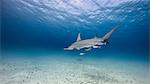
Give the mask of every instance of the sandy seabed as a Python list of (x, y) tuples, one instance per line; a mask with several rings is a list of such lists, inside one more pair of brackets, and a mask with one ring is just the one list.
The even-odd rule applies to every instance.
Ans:
[(0, 84), (148, 84), (148, 78), (149, 80), (148, 73), (148, 67), (145, 63), (133, 61), (118, 61), (110, 59), (100, 58), (85, 58), (75, 57), (63, 57), (59, 58), (59, 56), (55, 57), (55, 56), (43, 56), (39, 57), (35, 57), (29, 58), (30, 57), (9, 58), (5, 58), (1, 59), (0, 66)]

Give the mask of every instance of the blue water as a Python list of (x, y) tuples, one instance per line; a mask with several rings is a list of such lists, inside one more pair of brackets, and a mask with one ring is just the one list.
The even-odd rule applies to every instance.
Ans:
[(75, 41), (78, 33), (81, 32), (81, 38), (84, 39), (90, 38), (95, 36), (101, 37), (107, 32), (115, 26), (120, 25), (117, 29), (113, 34), (107, 46), (104, 46), (100, 49), (90, 51), (85, 54), (85, 56), (102, 58), (103, 57), (111, 57), (114, 59), (133, 59), (141, 61), (148, 61), (149, 56), (148, 55), (149, 51), (148, 48), (148, 44), (149, 38), (148, 40), (149, 28), (149, 20), (150, 8), (148, 0), (2, 0), (1, 11), (1, 48), (2, 52), (20, 52), (33, 54), (33, 56), (39, 56), (34, 54), (52, 53), (59, 53), (71, 55), (77, 55), (80, 53), (77, 51), (64, 51), (63, 48), (68, 46)]

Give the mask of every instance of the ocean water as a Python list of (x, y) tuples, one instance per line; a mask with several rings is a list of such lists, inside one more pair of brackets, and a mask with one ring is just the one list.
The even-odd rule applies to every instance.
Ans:
[[(15, 67), (20, 67), (20, 65), (25, 59), (36, 65), (36, 63), (40, 65), (48, 63), (46, 58), (52, 61), (56, 61), (53, 66), (58, 64), (56, 60), (59, 59), (63, 60), (61, 63), (65, 65), (65, 63), (80, 63), (85, 64), (92, 63), (92, 65), (96, 66), (94, 62), (95, 60), (98, 64), (100, 60), (103, 65), (107, 65), (112, 64), (111, 67), (115, 68), (115, 66), (121, 62), (123, 64), (117, 65), (120, 66), (125, 65), (124, 69), (128, 72), (134, 70), (138, 69), (137, 73), (138, 72), (145, 76), (145, 73), (148, 73), (149, 63), (149, 19), (150, 9), (149, 0), (1, 0), (1, 55), (1, 66), (4, 66), (6, 68), (6, 72), (11, 69), (2, 64), (5, 63), (11, 64), (11, 60)], [(81, 33), (81, 39), (86, 39), (91, 38), (95, 36), (99, 37), (103, 37), (106, 33), (116, 26), (118, 26), (113, 34), (109, 40), (109, 44), (103, 46), (99, 49), (93, 49), (82, 56), (79, 55), (80, 51), (63, 51), (64, 47), (67, 47), (71, 44), (76, 41), (77, 35), (79, 33)], [(107, 81), (111, 84), (116, 84), (120, 83), (124, 84), (140, 84), (145, 82), (121, 82), (117, 82)], [(60, 84), (57, 82), (51, 82), (47, 81), (42, 83), (42, 80), (36, 83), (37, 84)], [(23, 80), (15, 78), (2, 84), (10, 84), (10, 81), (13, 81), (12, 84), (22, 84), (19, 82), (14, 82), (14, 80)], [(5, 79), (9, 78), (11, 74), (4, 74), (6, 75)], [(81, 82), (76, 82), (71, 84), (85, 84)], [(133, 65), (131, 69), (126, 69), (129, 65)], [(91, 84), (102, 84), (100, 83), (88, 83)], [(70, 68), (74, 66), (75, 65), (70, 65), (69, 69)], [(4, 72), (2, 67), (0, 71)], [(30, 84), (34, 84), (34, 82), (30, 82)], [(41, 71), (45, 69), (44, 66)], [(46, 62), (42, 60), (46, 59)], [(13, 63), (17, 61), (19, 63)], [(24, 78), (24, 83), (29, 84), (26, 83)], [(16, 68), (19, 70), (21, 68)], [(119, 68), (117, 68), (116, 73)], [(139, 77), (144, 77), (140, 75)], [(140, 67), (138, 67), (138, 63)], [(15, 75), (19, 77), (21, 76)], [(35, 79), (31, 80), (35, 81)], [(4, 80), (0, 80), (1, 82)]]
[(1, 23), (2, 21), (1, 28), (1, 44), (2, 50), (7, 50), (22, 49), (25, 51), (31, 51), (35, 49), (40, 50), (40, 49), (48, 51), (54, 50), (58, 51), (63, 49), (63, 48), (68, 46), (75, 41), (79, 32), (81, 33), (81, 38), (84, 39), (90, 38), (96, 36), (101, 37), (112, 28), (118, 25), (121, 25), (117, 29), (113, 34), (113, 35), (109, 41), (109, 45), (101, 49), (97, 50), (97, 53), (126, 53), (139, 54), (143, 55), (142, 58), (148, 58), (148, 43), (149, 21), (149, 10), (150, 6), (148, 4), (149, 1), (145, 0), (125, 0), (121, 1), (117, 0), (105, 0), (107, 1), (97, 0), (96, 1), (90, 0), (85, 1), (83, 0), (68, 0), (70, 1), (62, 0), (46, 0), (42, 1), (38, 0), (3, 0), (1, 4)]

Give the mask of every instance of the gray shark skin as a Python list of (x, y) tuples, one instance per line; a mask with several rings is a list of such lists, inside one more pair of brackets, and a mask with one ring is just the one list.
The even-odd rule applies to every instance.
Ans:
[(110, 38), (112, 34), (115, 30), (117, 28), (113, 28), (112, 30), (107, 33), (101, 38), (95, 36), (95, 37), (89, 39), (81, 40), (80, 33), (78, 35), (76, 42), (72, 43), (68, 48), (64, 48), (64, 50), (78, 50), (85, 49), (87, 51), (91, 50), (93, 48), (99, 48), (103, 45), (106, 45), (108, 43), (108, 39)]

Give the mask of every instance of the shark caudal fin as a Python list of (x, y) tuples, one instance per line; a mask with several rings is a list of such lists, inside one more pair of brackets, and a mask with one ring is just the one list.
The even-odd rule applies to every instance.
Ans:
[(111, 36), (112, 34), (116, 29), (117, 28), (113, 28), (112, 30), (105, 34), (106, 35), (102, 38), (107, 41)]
[(76, 41), (80, 41), (81, 40), (80, 33), (78, 33), (78, 36)]

